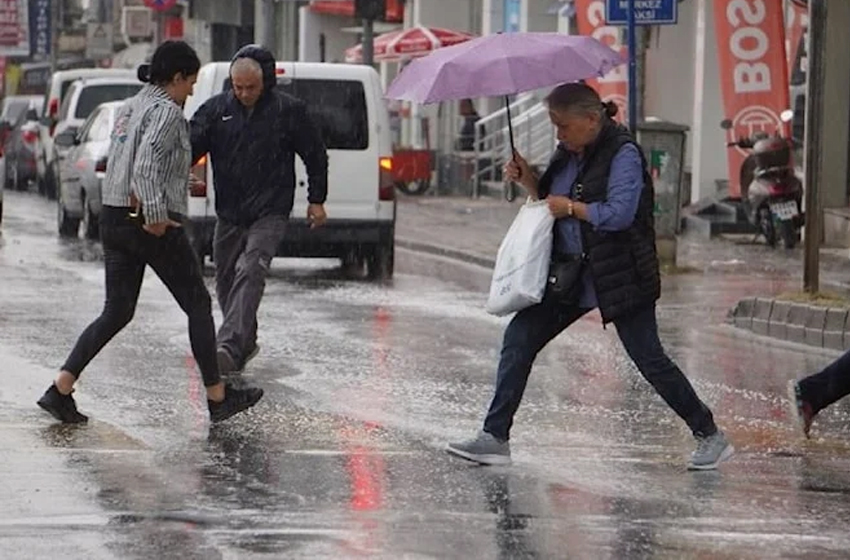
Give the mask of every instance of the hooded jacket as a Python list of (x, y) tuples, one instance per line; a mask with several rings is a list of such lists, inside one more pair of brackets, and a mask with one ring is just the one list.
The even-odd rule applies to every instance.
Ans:
[(318, 126), (310, 118), (302, 101), (276, 89), (275, 59), (268, 49), (255, 45), (248, 45), (237, 52), (232, 61), (247, 57), (258, 62), (263, 72), (263, 92), (252, 111), (247, 110), (235, 96), (232, 89), (213, 96), (198, 109), (190, 122), (193, 163), (209, 153), (215, 178), (216, 212), (219, 218), (236, 225), (249, 226), (257, 220), (270, 215), (290, 216), (295, 193), (295, 154), (303, 159), (308, 175), (308, 202), (321, 204), (326, 201), (328, 157)]

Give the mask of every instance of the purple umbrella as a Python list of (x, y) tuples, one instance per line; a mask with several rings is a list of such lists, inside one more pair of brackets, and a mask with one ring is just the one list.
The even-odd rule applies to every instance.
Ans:
[[(590, 36), (571, 36), (558, 33), (527, 32), (498, 34), (479, 37), (457, 45), (441, 48), (426, 56), (410, 62), (388, 88), (387, 98), (421, 103), (425, 104), (456, 99), (509, 95), (570, 82), (602, 76), (625, 61), (619, 53)], [(512, 150), (513, 138), (509, 111), (508, 118)]]

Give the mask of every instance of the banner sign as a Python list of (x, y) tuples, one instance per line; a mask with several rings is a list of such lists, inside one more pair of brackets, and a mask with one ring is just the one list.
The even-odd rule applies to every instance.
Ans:
[(29, 5), (29, 15), (30, 47), (32, 56), (45, 58), (50, 55), (52, 46), (51, 21), (51, 0), (30, 0)]
[(807, 65), (805, 39), (805, 35), (808, 29), (808, 8), (806, 4), (798, 1), (793, 1), (788, 3), (788, 8), (786, 14), (786, 53), (788, 61), (789, 75), (793, 75), (794, 70), (799, 58), (799, 71), (805, 74), (807, 71)]
[[(605, 18), (606, 4), (605, 0), (575, 0), (576, 15), (579, 34), (593, 37), (621, 53), (625, 59), (627, 51), (621, 40), (620, 31), (618, 27), (607, 24)], [(619, 109), (616, 120), (623, 123), (628, 120), (628, 65), (620, 65), (601, 78), (589, 80), (586, 82), (596, 89), (603, 101), (612, 101), (618, 105)]]
[[(782, 111), (789, 109), (788, 68), (785, 50), (785, 32), (783, 12), (783, 0), (713, 0), (720, 75), (725, 115), (734, 124), (727, 136), (730, 142), (742, 136), (751, 136), (760, 130), (772, 135), (778, 130), (784, 131), (785, 127), (780, 118)], [(732, 198), (740, 198), (739, 172), (747, 151), (737, 147), (727, 149), (730, 192)]]

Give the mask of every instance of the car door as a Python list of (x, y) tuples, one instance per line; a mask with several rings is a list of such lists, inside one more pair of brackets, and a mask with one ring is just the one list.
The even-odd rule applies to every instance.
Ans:
[(80, 152), (77, 160), (74, 164), (79, 174), (85, 201), (91, 206), (94, 213), (99, 215), (101, 193), (100, 188), (101, 180), (105, 174), (106, 158), (108, 150), (111, 127), (111, 118), (113, 111), (108, 107), (100, 107), (91, 116), (90, 125), (86, 131), (80, 145)]
[(97, 121), (102, 118), (103, 110), (97, 110), (85, 121), (77, 134), (78, 142), (68, 149), (60, 163), (61, 167), (60, 177), (61, 183), (61, 190), (64, 196), (66, 208), (77, 208), (79, 203), (83, 198), (83, 177), (87, 168), (86, 154), (92, 128)]

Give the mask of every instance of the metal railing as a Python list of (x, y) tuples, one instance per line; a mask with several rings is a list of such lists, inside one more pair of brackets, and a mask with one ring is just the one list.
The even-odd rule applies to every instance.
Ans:
[[(555, 145), (554, 129), (549, 119), (547, 107), (533, 94), (522, 94), (510, 107), (515, 147), (533, 167), (547, 164)], [(502, 168), (511, 156), (507, 115), (508, 109), (504, 107), (477, 121), (475, 131), (475, 170), (473, 174), (472, 196), (478, 197), (483, 182), (501, 182)]]

